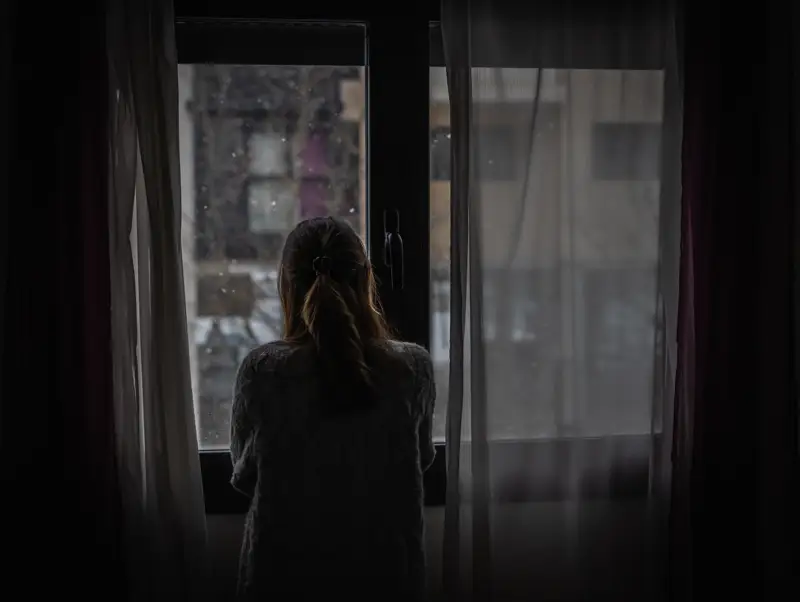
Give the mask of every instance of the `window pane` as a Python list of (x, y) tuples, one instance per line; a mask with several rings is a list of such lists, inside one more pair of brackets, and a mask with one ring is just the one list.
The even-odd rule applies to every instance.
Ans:
[(281, 336), (281, 313), (277, 293), (277, 268), (284, 239), (299, 220), (312, 216), (334, 215), (346, 218), (364, 237), (366, 221), (364, 79), (362, 67), (184, 64), (179, 66), (179, 114), (183, 224), (182, 244), (193, 389), (201, 449), (228, 448), (231, 395), (238, 364), (251, 348)]
[[(474, 188), (480, 211), (483, 321), (490, 438), (518, 439), (650, 433), (657, 347), (657, 274), (663, 72), (657, 71), (477, 68), (472, 70)], [(436, 436), (444, 438), (448, 382), (450, 230), (450, 145), (449, 100), (444, 67), (430, 68), (432, 348), (439, 394), (434, 428)], [(469, 388), (469, 367), (464, 384)]]

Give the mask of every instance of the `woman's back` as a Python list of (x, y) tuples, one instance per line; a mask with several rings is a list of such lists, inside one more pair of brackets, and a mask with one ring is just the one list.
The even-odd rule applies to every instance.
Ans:
[(238, 593), (247, 600), (318, 595), (359, 598), (416, 600), (422, 597), (424, 578), (422, 473), (433, 460), (431, 424), (435, 395), (430, 355), (414, 344), (385, 341), (365, 345), (364, 352), (372, 383), (368, 403), (350, 403), (339, 394), (342, 390), (321, 363), (315, 345), (280, 342), (268, 344), (251, 352), (240, 368), (234, 399), (232, 432), (233, 486), (252, 497), (243, 544)]

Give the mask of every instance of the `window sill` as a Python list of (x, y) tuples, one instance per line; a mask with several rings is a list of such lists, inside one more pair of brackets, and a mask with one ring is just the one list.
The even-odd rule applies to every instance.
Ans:
[[(570, 438), (539, 440), (494, 441), (489, 444), (489, 471), (494, 502), (503, 503), (530, 502), (553, 502), (575, 500), (641, 499), (647, 496), (650, 478), (651, 449), (658, 444), (659, 435), (642, 434), (589, 438)], [(232, 488), (229, 483), (232, 468), (229, 453), (225, 451), (209, 451), (200, 453), (207, 514), (245, 514), (249, 506), (249, 499)], [(446, 470), (445, 445), (437, 442), (435, 462), (425, 474), (425, 505), (429, 507), (444, 506), (446, 497)], [(464, 491), (464, 498), (469, 499), (469, 492)]]
[[(229, 482), (232, 471), (230, 455), (228, 451), (201, 451), (200, 454), (206, 513), (211, 515), (230, 514), (245, 514), (249, 507), (250, 501), (247, 497), (233, 489)], [(439, 506), (444, 505), (445, 497), (446, 470), (444, 444), (436, 444), (437, 453), (433, 464), (425, 474), (425, 506)]]

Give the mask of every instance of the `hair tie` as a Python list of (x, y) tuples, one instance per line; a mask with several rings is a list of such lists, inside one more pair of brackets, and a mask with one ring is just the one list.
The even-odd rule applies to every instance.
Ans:
[(323, 275), (330, 276), (331, 270), (331, 261), (329, 257), (325, 256), (318, 256), (313, 260), (312, 265), (314, 270), (317, 275)]

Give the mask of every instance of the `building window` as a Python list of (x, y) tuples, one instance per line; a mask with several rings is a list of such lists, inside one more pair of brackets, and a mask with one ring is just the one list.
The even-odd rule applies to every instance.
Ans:
[(584, 428), (590, 435), (606, 435), (610, 433), (644, 433), (650, 428), (651, 408), (641, 400), (651, 398), (653, 391), (655, 338), (657, 333), (656, 274), (654, 269), (587, 269), (583, 276), (585, 322), (587, 387), (588, 397)]
[(250, 134), (248, 141), (249, 173), (255, 176), (270, 176), (285, 177), (289, 175), (289, 148), (287, 135), (274, 132), (261, 132), (257, 131)]
[[(281, 337), (282, 318), (277, 285), (281, 249), (287, 235), (302, 218), (331, 214), (348, 220), (364, 239), (373, 261), (387, 320), (400, 337), (427, 345), (428, 256), (429, 238), (426, 155), (428, 36), (425, 21), (416, 37), (398, 36), (395, 43), (366, 45), (367, 28), (376, 39), (393, 39), (397, 25), (384, 20), (282, 21), (237, 22), (179, 15), (176, 23), (180, 84), (179, 122), (183, 229), (182, 243), (192, 375), (207, 512), (235, 513), (246, 511), (247, 501), (230, 487), (229, 431), (230, 401), (236, 371), (245, 354), (260, 344)], [(402, 293), (393, 288), (388, 266), (380, 260), (384, 244), (383, 215), (402, 207), (405, 283)], [(426, 473), (426, 503), (444, 502), (444, 460), (440, 453), (433, 468)], [(411, 77), (397, 78), (397, 50), (402, 49), (403, 67)]]
[(661, 127), (659, 123), (605, 123), (594, 123), (592, 134), (592, 172), (594, 180), (613, 181), (654, 181), (660, 179), (660, 159)]
[(251, 232), (258, 233), (288, 232), (296, 222), (297, 208), (295, 184), (284, 180), (267, 179), (249, 183), (247, 190), (248, 196), (248, 206), (249, 228)]
[(431, 129), (430, 142), (430, 177), (432, 181), (450, 181), (450, 163), (451, 143), (450, 145), (451, 134), (449, 128), (440, 127), (440, 128)]

